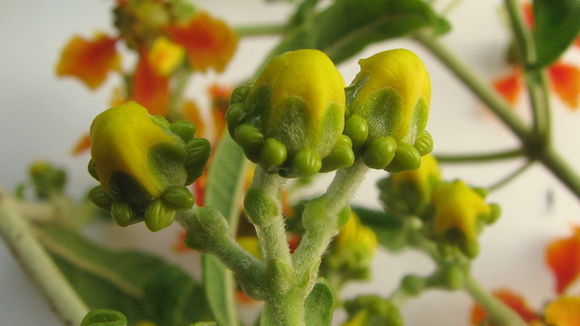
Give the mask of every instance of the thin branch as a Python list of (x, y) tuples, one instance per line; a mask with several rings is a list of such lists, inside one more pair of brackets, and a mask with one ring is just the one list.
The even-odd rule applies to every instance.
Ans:
[(485, 153), (463, 154), (435, 154), (435, 158), (441, 163), (453, 163), (457, 164), (462, 163), (485, 163), (493, 161), (504, 160), (519, 158), (526, 154), (520, 149), (512, 149), (510, 150), (506, 150), (494, 152)]

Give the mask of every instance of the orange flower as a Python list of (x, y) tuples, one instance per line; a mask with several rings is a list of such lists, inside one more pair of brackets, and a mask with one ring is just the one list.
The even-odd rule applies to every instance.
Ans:
[(572, 65), (560, 62), (555, 62), (548, 70), (551, 83), (555, 92), (566, 105), (571, 108), (578, 108), (580, 92), (580, 69)]
[(545, 319), (546, 323), (550, 325), (565, 326), (576, 326), (580, 325), (580, 297), (561, 297), (556, 300), (552, 302), (546, 307), (545, 312)]
[(191, 100), (185, 100), (182, 105), (182, 110), (184, 118), (192, 122), (196, 127), (196, 133), (198, 137), (202, 137), (206, 138), (208, 137), (207, 132), (205, 127), (205, 123), (202, 116), (201, 111), (197, 103)]
[(519, 95), (522, 91), (521, 70), (516, 68), (512, 73), (508, 75), (493, 82), (493, 85), (497, 92), (503, 96), (509, 103), (513, 105), (517, 102)]
[(230, 87), (218, 84), (214, 84), (209, 87), (208, 91), (211, 97), (212, 109), (212, 115), (214, 122), (215, 133), (215, 137), (216, 141), (222, 136), (226, 124), (225, 119), (225, 114), (229, 105), (230, 98), (232, 91)]
[(168, 111), (170, 91), (169, 88), (169, 77), (158, 74), (154, 67), (150, 63), (146, 51), (143, 51), (139, 59), (139, 61), (135, 70), (133, 83), (133, 99), (147, 109), (151, 115), (165, 115)]
[(117, 39), (103, 34), (97, 34), (91, 41), (78, 36), (72, 37), (62, 51), (56, 70), (57, 76), (70, 76), (75, 77), (82, 81), (85, 85), (91, 89), (95, 89), (102, 85), (106, 79), (109, 71), (119, 69), (120, 58), (115, 49)]
[[(508, 289), (500, 289), (492, 292), (492, 294), (498, 298), (513, 310), (525, 321), (529, 323), (536, 321), (539, 321), (539, 318), (534, 311), (530, 308), (523, 298), (517, 294)], [(475, 326), (476, 325), (481, 325), (487, 319), (487, 314), (483, 308), (479, 305), (475, 305), (472, 309), (471, 316), (471, 324)], [(488, 324), (489, 326), (493, 326), (492, 324)]]
[(547, 247), (546, 254), (546, 261), (552, 271), (556, 281), (556, 289), (557, 293), (561, 293), (565, 291), (567, 287), (580, 277), (580, 225), (574, 228), (574, 232), (570, 237), (557, 240), (553, 242)]
[(168, 27), (167, 32), (174, 42), (184, 47), (187, 52), (189, 63), (192, 69), (204, 71), (211, 67), (219, 72), (223, 71), (225, 67), (232, 57), (237, 47), (237, 37), (231, 28), (222, 21), (213, 18), (204, 12), (200, 12), (193, 17), (188, 23)]
[(73, 149), (72, 154), (75, 156), (79, 155), (82, 153), (86, 152), (91, 146), (91, 140), (90, 136), (87, 132), (78, 140)]

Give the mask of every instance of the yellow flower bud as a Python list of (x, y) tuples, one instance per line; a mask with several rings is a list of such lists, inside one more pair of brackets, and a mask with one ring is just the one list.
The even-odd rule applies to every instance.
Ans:
[[(429, 75), (423, 63), (413, 52), (402, 49), (396, 49), (379, 53), (359, 61), (361, 69), (347, 90), (347, 126), (352, 118), (360, 122), (362, 117), (366, 122), (368, 133), (364, 140), (372, 151), (377, 151), (381, 154), (363, 153), (363, 158), (369, 167), (376, 168), (385, 168), (393, 172), (418, 168), (420, 164), (420, 157), (430, 152), (432, 148), (431, 138), (425, 130), (429, 112), (431, 89)], [(353, 136), (347, 133), (351, 138), (361, 138), (358, 132), (352, 129)], [(396, 147), (390, 145), (393, 139)], [(368, 150), (361, 145), (363, 151)], [(362, 138), (359, 142), (363, 143)]]
[(157, 72), (159, 74), (163, 76), (167, 76), (172, 73), (175, 69), (183, 60), (185, 53), (183, 48), (164, 37), (160, 37), (155, 40), (147, 58), (152, 66)]
[(399, 214), (408, 215), (421, 215), (431, 200), (431, 195), (434, 188), (437, 184), (441, 182), (441, 176), (438, 164), (435, 158), (431, 155), (427, 155), (422, 158), (422, 162), (420, 168), (416, 170), (411, 170), (393, 174), (379, 182), (379, 187), (381, 191), (380, 198), (389, 210)]
[(124, 105), (109, 109), (98, 115), (91, 124), (92, 159), (88, 167), (92, 174), (102, 185), (91, 191), (91, 199), (100, 207), (111, 210), (113, 217), (120, 225), (125, 226), (145, 219), (149, 228), (156, 232), (172, 223), (176, 211), (190, 208), (194, 201), (190, 192), (184, 187), (194, 181), (202, 171), (209, 156), (209, 144), (205, 139), (193, 138), (196, 129), (190, 122), (178, 121), (170, 125), (164, 118), (149, 115), (146, 109), (135, 102), (129, 102)]
[[(257, 163), (270, 172), (278, 172), (285, 176), (305, 176), (313, 174), (324, 168), (322, 160), (330, 155), (344, 128), (345, 97), (344, 90), (344, 80), (330, 59), (323, 53), (317, 50), (299, 50), (282, 54), (272, 59), (262, 71), (253, 85), (244, 85), (235, 90), (232, 96), (232, 102), (227, 115), (230, 133), (235, 140), (241, 145), (249, 159)], [(350, 165), (353, 160), (341, 145), (338, 151), (326, 165), (335, 168)]]
[(459, 180), (449, 183), (443, 183), (436, 187), (432, 195), (432, 201), (435, 213), (433, 231), (436, 237), (449, 244), (458, 246), (468, 257), (474, 257), (477, 253), (478, 248), (477, 237), (483, 224), (494, 219), (490, 217), (498, 212), (487, 204), (481, 194), (470, 188), (465, 182)]

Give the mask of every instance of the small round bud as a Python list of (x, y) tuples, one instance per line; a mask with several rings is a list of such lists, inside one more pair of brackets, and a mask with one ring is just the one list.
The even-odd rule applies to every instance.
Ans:
[(235, 134), (235, 139), (242, 148), (250, 160), (256, 162), (259, 158), (260, 150), (264, 143), (264, 135), (255, 127), (248, 124), (243, 124), (236, 129)]
[(320, 158), (317, 153), (311, 150), (304, 149), (298, 152), (294, 157), (292, 161), (292, 174), (303, 176), (310, 176), (316, 173), (321, 169), (322, 165)]
[(116, 223), (121, 226), (128, 226), (136, 221), (133, 210), (131, 208), (127, 203), (120, 201), (114, 201), (111, 206), (111, 214)]
[(365, 150), (363, 156), (363, 160), (368, 167), (376, 169), (383, 169), (389, 165), (395, 156), (396, 151), (397, 147), (397, 143), (393, 137), (380, 137), (373, 140)]
[(98, 181), (99, 179), (95, 166), (94, 161), (91, 159), (88, 164), (87, 166), (87, 170), (92, 177), (96, 180)]
[(415, 296), (421, 293), (425, 287), (425, 279), (419, 276), (415, 275), (407, 275), (402, 279), (401, 284), (402, 288), (410, 295)]
[(421, 154), (412, 146), (408, 144), (404, 143), (399, 143), (396, 150), (394, 157), (390, 164), (387, 166), (386, 170), (390, 172), (397, 172), (409, 170), (415, 170), (419, 168), (421, 164)]
[(112, 198), (109, 196), (102, 186), (96, 186), (89, 191), (88, 198), (97, 206), (106, 210), (110, 210), (113, 202)]
[(333, 148), (328, 156), (322, 160), (322, 166), (321, 171), (326, 172), (350, 166), (354, 163), (355, 157), (352, 147), (352, 142), (350, 138), (345, 135), (341, 135)]
[(164, 205), (161, 200), (156, 200), (147, 207), (144, 217), (147, 228), (152, 231), (156, 232), (169, 226), (173, 221), (175, 217), (176, 213), (175, 209), (170, 208)]
[(168, 207), (179, 210), (182, 210), (191, 208), (195, 202), (193, 196), (189, 190), (185, 187), (181, 186), (175, 186), (170, 188), (163, 194), (162, 199), (163, 203), (167, 205)]
[(458, 266), (452, 265), (445, 268), (442, 273), (442, 281), (444, 285), (448, 288), (452, 290), (457, 290), (461, 289), (464, 285), (465, 279), (465, 274), (462, 268)]
[(422, 156), (426, 155), (432, 152), (433, 148), (433, 140), (431, 135), (428, 131), (424, 130), (421, 135), (417, 139), (414, 145), (414, 146)]
[(126, 317), (120, 312), (114, 310), (102, 309), (97, 309), (89, 312), (83, 319), (80, 326), (127, 326), (128, 322)]
[(260, 163), (262, 167), (268, 171), (274, 169), (280, 165), (286, 160), (287, 156), (287, 152), (286, 147), (282, 143), (277, 140), (273, 138), (267, 138), (262, 148)]
[(200, 177), (204, 170), (211, 153), (211, 146), (208, 140), (204, 138), (194, 138), (187, 143), (185, 147), (186, 157), (185, 162), (185, 166), (187, 174), (187, 178), (184, 185), (188, 185)]
[(184, 141), (186, 142), (192, 139), (194, 136), (196, 132), (196, 127), (189, 121), (184, 120), (180, 120), (175, 122), (170, 125), (170, 130), (177, 135)]
[(350, 137), (352, 141), (354, 148), (358, 148), (362, 146), (366, 141), (368, 137), (369, 133), (367, 121), (363, 118), (358, 115), (354, 114), (347, 119), (345, 126), (344, 134)]

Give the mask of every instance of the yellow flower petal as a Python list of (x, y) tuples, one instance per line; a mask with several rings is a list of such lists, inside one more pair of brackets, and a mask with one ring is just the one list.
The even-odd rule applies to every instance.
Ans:
[(546, 322), (550, 325), (561, 326), (576, 326), (580, 325), (580, 297), (560, 297), (555, 301), (551, 302), (545, 309), (545, 318)]
[(164, 76), (170, 75), (182, 61), (185, 53), (182, 47), (172, 42), (165, 37), (161, 37), (156, 39), (148, 55), (148, 59), (150, 64), (157, 73)]

